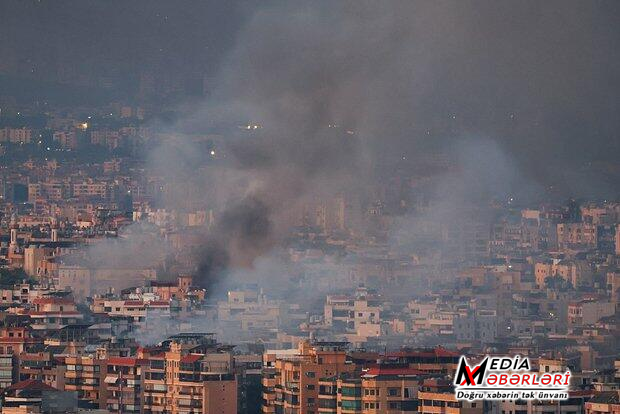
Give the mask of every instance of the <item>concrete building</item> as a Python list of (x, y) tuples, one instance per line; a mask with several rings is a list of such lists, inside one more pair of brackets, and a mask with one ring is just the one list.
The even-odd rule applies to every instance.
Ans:
[(585, 414), (616, 414), (620, 413), (620, 391), (608, 391), (599, 393), (585, 403)]
[(0, 390), (3, 390), (8, 387), (15, 382), (17, 363), (16, 365), (15, 360), (15, 356), (10, 354), (4, 354), (0, 356)]
[(483, 344), (494, 342), (498, 336), (498, 318), (496, 310), (481, 309), (476, 311), (470, 312), (466, 315), (458, 315), (454, 320), (454, 332), (455, 336), (458, 341), (478, 341)]
[(140, 413), (142, 408), (142, 397), (143, 371), (148, 361), (142, 359), (127, 357), (112, 357), (107, 359), (106, 373), (103, 384), (106, 389), (107, 398), (105, 408), (111, 412), (134, 413)]
[(320, 379), (354, 371), (356, 367), (346, 361), (347, 357), (343, 343), (331, 342), (319, 342), (312, 345), (307, 342), (301, 342), (297, 350), (279, 351), (268, 351), (264, 354), (263, 365), (263, 413), (294, 412), (301, 414), (306, 414), (315, 412), (318, 400)]
[(78, 409), (78, 401), (75, 392), (62, 391), (36, 380), (25, 380), (12, 385), (5, 390), (2, 397), (2, 414), (30, 414), (47, 413), (51, 414), (72, 413), (77, 413)]
[(580, 222), (578, 223), (561, 223), (557, 224), (557, 233), (558, 247), (561, 249), (586, 249), (596, 249), (597, 245), (597, 225)]
[(418, 387), (423, 382), (424, 373), (414, 369), (398, 367), (378, 367), (369, 369), (362, 374), (344, 374), (330, 378), (323, 378), (319, 380), (319, 391), (318, 400), (310, 400), (308, 410), (315, 409), (318, 413), (331, 414), (342, 414), (350, 412), (365, 413), (397, 413), (416, 412), (418, 407)]
[(66, 366), (65, 381), (64, 391), (77, 391), (77, 396), (81, 407), (96, 408), (105, 408), (107, 404), (108, 390), (103, 386), (106, 374), (106, 361), (102, 359), (97, 359), (91, 356), (67, 356), (64, 362)]
[(142, 354), (149, 361), (144, 366), (143, 413), (147, 414), (165, 412), (173, 414), (189, 413), (218, 414), (237, 414), (237, 383), (233, 368), (233, 358), (230, 349), (217, 344), (212, 335), (200, 334), (185, 334), (173, 337), (167, 342), (168, 350), (148, 355)]
[(583, 300), (578, 302), (573, 302), (568, 305), (568, 320), (569, 326), (582, 325), (589, 325), (595, 323), (604, 317), (613, 315), (615, 312), (615, 303), (607, 301)]
[(423, 414), (457, 414), (461, 413), (474, 414), (481, 414), (485, 412), (483, 401), (460, 401), (456, 399), (453, 386), (446, 382), (432, 379), (424, 381), (418, 392), (418, 413)]

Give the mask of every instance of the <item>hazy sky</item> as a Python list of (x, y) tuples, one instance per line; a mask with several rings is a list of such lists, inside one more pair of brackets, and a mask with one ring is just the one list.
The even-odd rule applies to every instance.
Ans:
[[(240, 192), (236, 186), (225, 186), (227, 204), (198, 255), (203, 285), (211, 285), (222, 269), (248, 266), (258, 257), (267, 256), (283, 234), (278, 227), (290, 212), (309, 199), (371, 189), (375, 171), (399, 166), (412, 172), (429, 153), (446, 152), (455, 163), (434, 182), (435, 209), (438, 221), (454, 215), (463, 219), (452, 207), (515, 191), (526, 194), (553, 186), (564, 196), (596, 196), (617, 198), (620, 193), (620, 1), (568, 0), (305, 1), (251, 1), (1, 0), (0, 5), (0, 74), (12, 82), (21, 78), (63, 83), (68, 90), (76, 83), (98, 83), (104, 77), (116, 93), (130, 100), (136, 98), (140, 79), (150, 76), (156, 84), (179, 83), (193, 99), (162, 108), (182, 113), (173, 131), (207, 131), (254, 121), (264, 126), (253, 138), (231, 146), (232, 176), (248, 184)], [(155, 151), (151, 158), (158, 167), (172, 173), (194, 175), (192, 158), (201, 156), (188, 144), (182, 151)], [(416, 221), (405, 225), (408, 234), (417, 234)], [(199, 99), (206, 78), (209, 94)], [(205, 188), (198, 186), (191, 193), (203, 196)]]
[(0, 4), (0, 71), (14, 75), (54, 80), (63, 73), (110, 75), (121, 89), (132, 90), (143, 73), (186, 81), (191, 90), (206, 75), (213, 93), (187, 120), (188, 126), (208, 126), (223, 118), (261, 118), (283, 128), (306, 127), (298, 142), (287, 136), (286, 140), (306, 160), (308, 135), (317, 136), (316, 125), (334, 122), (356, 130), (365, 142), (364, 151), (381, 151), (386, 157), (413, 156), (432, 148), (446, 148), (469, 137), (492, 140), (515, 161), (520, 171), (538, 181), (550, 181), (577, 193), (600, 186), (600, 192), (617, 194), (620, 119), (618, 98), (620, 89), (620, 1), (511, 1), (493, 0), (461, 1), (319, 1), (297, 2), (273, 1), (62, 1), (3, 0)]

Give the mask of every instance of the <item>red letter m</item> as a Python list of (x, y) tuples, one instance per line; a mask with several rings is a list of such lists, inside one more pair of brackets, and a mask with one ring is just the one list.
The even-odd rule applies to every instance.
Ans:
[(467, 363), (466, 359), (462, 356), (460, 360), (455, 379), (454, 384), (458, 386), (461, 386), (466, 384), (475, 386), (477, 380), (479, 384), (483, 381), (486, 368), (488, 360), (488, 357), (486, 358), (479, 364), (472, 369)]

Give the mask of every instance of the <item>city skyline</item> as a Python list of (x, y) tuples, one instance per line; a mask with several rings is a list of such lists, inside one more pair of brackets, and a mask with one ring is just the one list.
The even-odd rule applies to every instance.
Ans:
[[(617, 94), (620, 90), (620, 3), (613, 1), (518, 1), (498, 0), (253, 2), (247, 1), (0, 0), (0, 411), (4, 414), (44, 413), (373, 414), (532, 414), (617, 413), (620, 409), (620, 120)], [(517, 360), (527, 362), (515, 371), (498, 365)]]

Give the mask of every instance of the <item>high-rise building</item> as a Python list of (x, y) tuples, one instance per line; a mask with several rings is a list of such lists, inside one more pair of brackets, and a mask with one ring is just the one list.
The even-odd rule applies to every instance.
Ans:
[(211, 334), (180, 334), (171, 338), (163, 344), (163, 349), (151, 352), (149, 356), (143, 354), (148, 360), (144, 367), (143, 413), (147, 414), (164, 412), (173, 414), (190, 413), (237, 414), (237, 383), (233, 368), (232, 348), (218, 344)]
[(428, 374), (414, 369), (394, 366), (396, 367), (374, 367), (364, 371), (360, 377), (359, 373), (342, 375), (338, 377), (324, 378), (319, 381), (319, 396), (317, 404), (318, 412), (326, 414), (344, 414), (349, 412), (366, 413), (398, 413), (415, 412), (418, 406), (417, 395), (419, 385)]
[(421, 414), (436, 414), (440, 413), (453, 414), (481, 414), (485, 412), (484, 407), (484, 401), (473, 401), (457, 400), (454, 391), (453, 385), (443, 381), (433, 379), (425, 381), (419, 389), (418, 394), (418, 412)]
[(356, 368), (355, 364), (347, 362), (346, 343), (336, 342), (319, 342), (312, 344), (305, 342), (300, 342), (298, 350), (276, 351), (265, 351), (263, 362), (263, 414), (271, 413), (294, 412), (300, 414), (313, 414), (317, 412), (317, 405), (319, 394), (319, 379), (353, 372)]
[(69, 356), (65, 358), (66, 371), (65, 376), (65, 391), (77, 391), (78, 402), (81, 407), (92, 408), (102, 408), (106, 407), (107, 395), (107, 389), (103, 385), (106, 373), (106, 361), (89, 356)]
[(104, 386), (107, 390), (108, 397), (106, 401), (106, 407), (108, 411), (120, 413), (140, 413), (142, 404), (142, 393), (143, 373), (147, 360), (129, 357), (112, 357), (107, 360), (106, 375), (104, 379)]

